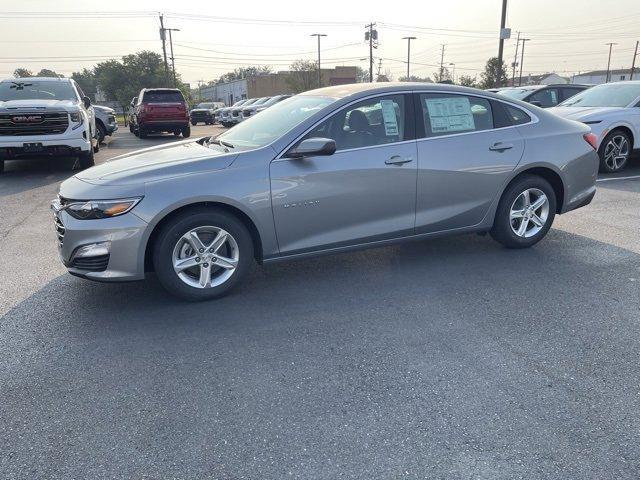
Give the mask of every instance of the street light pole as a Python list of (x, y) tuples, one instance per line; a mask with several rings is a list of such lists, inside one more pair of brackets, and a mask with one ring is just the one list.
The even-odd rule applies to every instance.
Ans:
[(498, 60), (497, 77), (495, 87), (501, 87), (501, 81), (503, 73), (502, 71), (503, 65), (504, 39), (503, 31), (505, 31), (506, 21), (507, 4), (507, 0), (502, 1), (501, 21), (498, 56)]
[(403, 37), (403, 39), (407, 40), (407, 72), (406, 81), (410, 81), (410, 48), (411, 40), (414, 40), (418, 38), (413, 36), (409, 36), (407, 37)]
[(320, 49), (321, 41), (321, 37), (326, 37), (327, 35), (325, 34), (316, 33), (309, 35), (313, 37), (313, 36), (317, 37), (318, 58), (317, 65), (317, 78), (318, 88), (322, 87), (321, 82), (321, 47)]
[(521, 39), (522, 43), (521, 58), (520, 64), (519, 79), (519, 84), (517, 85), (521, 86), (522, 84), (522, 78), (523, 64), (525, 47), (525, 43), (531, 39), (527, 38), (523, 38)]
[(612, 48), (613, 45), (617, 45), (617, 43), (612, 42), (605, 44), (609, 46), (609, 52), (607, 70), (606, 76), (605, 83), (608, 83), (610, 78), (610, 64), (611, 60)]

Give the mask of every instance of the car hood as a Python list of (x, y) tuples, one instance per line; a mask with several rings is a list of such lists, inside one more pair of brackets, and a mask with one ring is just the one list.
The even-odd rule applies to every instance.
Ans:
[(70, 112), (75, 112), (79, 110), (79, 104), (72, 100), (18, 100), (4, 101), (0, 102), (0, 111), (11, 113), (16, 111), (23, 110), (56, 111), (64, 110)]
[(213, 109), (206, 109), (203, 108), (199, 109), (193, 109), (191, 110), (192, 114), (194, 112), (209, 112)]
[(564, 107), (554, 107), (547, 109), (547, 111), (568, 119), (579, 121), (586, 121), (594, 119), (598, 119), (606, 115), (614, 114), (625, 111), (625, 107), (577, 107), (568, 106)]
[(187, 140), (182, 142), (148, 148), (117, 157), (100, 165), (88, 169), (78, 173), (75, 177), (89, 183), (105, 185), (128, 185), (145, 183), (173, 177), (223, 169), (232, 164), (238, 154), (228, 152), (223, 147), (213, 146), (209, 148), (194, 140)]
[(106, 113), (115, 113), (115, 110), (112, 108), (98, 105), (94, 105), (93, 107), (95, 111), (100, 111)]

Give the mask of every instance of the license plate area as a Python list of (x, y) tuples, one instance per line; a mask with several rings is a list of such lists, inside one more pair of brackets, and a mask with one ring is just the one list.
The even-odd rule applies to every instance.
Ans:
[(44, 147), (43, 144), (38, 142), (39, 143), (24, 143), (23, 145), (23, 149), (24, 153), (40, 153), (44, 151)]

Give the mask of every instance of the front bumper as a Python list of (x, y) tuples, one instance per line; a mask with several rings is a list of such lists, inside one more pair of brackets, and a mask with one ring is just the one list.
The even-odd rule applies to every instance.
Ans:
[[(144, 278), (144, 255), (140, 255), (140, 250), (144, 233), (148, 224), (131, 212), (117, 217), (95, 220), (80, 220), (76, 219), (60, 208), (60, 204), (54, 200), (51, 205), (54, 217), (54, 229), (60, 258), (71, 274), (96, 281), (125, 281), (140, 280)], [(93, 244), (108, 245), (108, 253), (96, 250), (95, 256), (77, 257), (78, 249)]]
[(117, 121), (114, 121), (114, 122), (106, 124), (105, 126), (106, 132), (107, 135), (111, 135), (117, 131), (118, 129), (118, 125)]
[[(80, 131), (78, 135), (71, 137), (63, 135), (32, 136), (6, 137), (0, 138), (0, 159), (8, 159), (24, 157), (45, 156), (58, 156), (71, 155), (83, 152), (88, 152), (92, 147), (90, 139), (85, 138), (87, 133)], [(42, 146), (42, 151), (36, 152), (25, 150), (25, 144), (38, 144)]]

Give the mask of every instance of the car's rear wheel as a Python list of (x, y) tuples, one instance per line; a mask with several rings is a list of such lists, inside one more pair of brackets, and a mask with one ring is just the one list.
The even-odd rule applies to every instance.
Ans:
[(245, 225), (235, 217), (225, 212), (212, 209), (199, 209), (186, 212), (173, 220), (162, 229), (157, 238), (153, 253), (154, 266), (160, 282), (167, 291), (185, 300), (196, 301), (217, 298), (225, 295), (247, 275), (253, 263), (254, 255), (252, 239)]
[(192, 120), (191, 125), (196, 126), (198, 122), (193, 121)]
[(144, 139), (148, 137), (148, 133), (146, 129), (141, 126), (139, 126), (137, 131), (138, 133), (138, 137), (142, 139)]
[(182, 128), (181, 132), (183, 137), (186, 138), (190, 137), (191, 133), (191, 129), (189, 125), (186, 125), (188, 126)]
[(554, 220), (556, 209), (556, 198), (555, 193), (548, 181), (541, 177), (534, 175), (523, 175), (507, 187), (501, 198), (497, 209), (493, 227), (490, 232), (494, 239), (508, 248), (524, 248), (532, 246), (541, 240), (546, 235)]
[(614, 130), (608, 134), (602, 142), (598, 151), (600, 162), (600, 172), (609, 173), (617, 172), (623, 169), (627, 164), (632, 148), (632, 143), (629, 134), (623, 130)]

